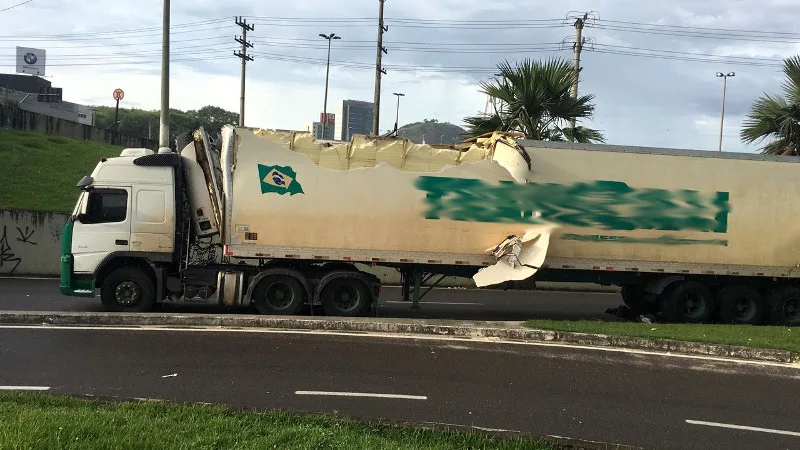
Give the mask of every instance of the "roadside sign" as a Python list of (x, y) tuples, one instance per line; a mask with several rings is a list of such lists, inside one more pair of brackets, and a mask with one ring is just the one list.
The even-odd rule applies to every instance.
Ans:
[(124, 97), (124, 91), (121, 89), (118, 88), (114, 90), (113, 94), (113, 98), (118, 101), (123, 99)]

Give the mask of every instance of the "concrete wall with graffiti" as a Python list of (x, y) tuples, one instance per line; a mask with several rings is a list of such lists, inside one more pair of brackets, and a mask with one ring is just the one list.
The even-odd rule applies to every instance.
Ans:
[(0, 210), (0, 275), (29, 275), (50, 276), (59, 274), (60, 246), (62, 228), (68, 216), (62, 213), (53, 213), (22, 211), (12, 211)]

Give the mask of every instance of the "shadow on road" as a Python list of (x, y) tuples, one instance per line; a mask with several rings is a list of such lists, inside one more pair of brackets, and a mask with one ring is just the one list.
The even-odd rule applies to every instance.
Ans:
[[(519, 321), (533, 319), (572, 320), (594, 320), (617, 321), (621, 319), (604, 312), (609, 308), (621, 305), (621, 297), (615, 294), (599, 293), (537, 291), (510, 291), (447, 289), (436, 289), (423, 299), (418, 310), (411, 309), (411, 302), (403, 302), (399, 288), (384, 287), (377, 313), (377, 317), (504, 321)], [(91, 312), (103, 312), (100, 299), (67, 297), (60, 294), (57, 280), (0, 279), (0, 310)], [(156, 309), (163, 312), (220, 314), (231, 313), (258, 314), (254, 308), (229, 308), (205, 305), (180, 305), (162, 304)], [(323, 315), (315, 307), (314, 315)]]

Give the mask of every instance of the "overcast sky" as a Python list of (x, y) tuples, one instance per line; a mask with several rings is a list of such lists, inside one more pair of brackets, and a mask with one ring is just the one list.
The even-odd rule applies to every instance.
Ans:
[[(651, 1), (606, 0), (549, 2), (534, 0), (387, 0), (384, 66), (388, 70), (382, 81), (381, 131), (393, 127), (396, 103), (394, 92), (404, 92), (400, 105), (400, 124), (434, 118), (461, 125), (463, 117), (484, 111), (485, 99), (478, 91), (477, 82), (491, 77), (497, 62), (506, 59), (563, 57), (572, 60), (573, 19), (579, 14), (590, 12), (584, 35), (588, 40), (583, 53), (580, 92), (597, 95), (594, 126), (604, 131), (610, 144), (717, 149), (723, 84), (716, 71), (737, 73), (728, 83), (723, 147), (727, 150), (753, 152), (759, 147), (743, 145), (738, 138), (739, 127), (752, 101), (764, 93), (781, 93), (780, 59), (800, 52), (800, 33), (795, 32), (800, 16), (800, 0), (691, 0)], [(248, 34), (255, 60), (247, 65), (246, 125), (268, 128), (303, 129), (323, 111), (326, 43), (318, 33), (335, 33), (343, 37), (332, 45), (328, 111), (341, 115), (337, 108), (342, 99), (373, 100), (378, 0), (346, 0), (238, 1), (233, 9), (220, 1), (198, 0), (187, 2), (172, 0), (171, 107), (186, 110), (213, 104), (238, 112), (240, 61), (233, 53), (240, 30), (234, 23), (234, 15), (245, 16), (256, 28)], [(119, 87), (126, 92), (121, 107), (160, 108), (161, 1), (145, 0), (135, 2), (37, 0), (0, 0), (0, 71), (14, 73), (15, 45), (46, 49), (48, 79), (64, 90), (65, 101), (113, 106), (112, 91)]]

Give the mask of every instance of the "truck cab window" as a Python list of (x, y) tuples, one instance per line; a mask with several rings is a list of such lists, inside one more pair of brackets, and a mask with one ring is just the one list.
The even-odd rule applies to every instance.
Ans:
[(108, 223), (122, 222), (126, 220), (127, 214), (127, 191), (123, 190), (96, 190), (89, 193), (86, 214), (81, 218), (81, 222), (85, 224)]

